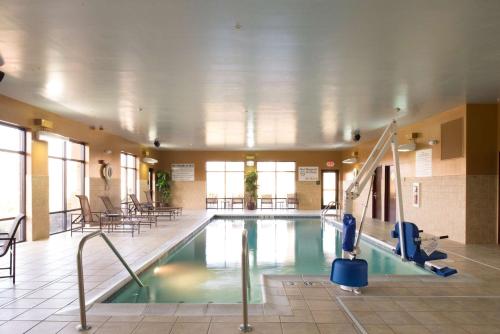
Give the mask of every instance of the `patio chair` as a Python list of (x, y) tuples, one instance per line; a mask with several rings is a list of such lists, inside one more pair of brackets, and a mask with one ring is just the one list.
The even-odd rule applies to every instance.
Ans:
[(153, 201), (152, 196), (150, 191), (144, 191), (144, 192), (146, 196), (146, 201), (145, 205), (149, 208), (157, 209), (162, 210), (173, 210), (176, 215), (182, 215), (182, 207), (181, 207), (161, 206), (165, 204), (165, 203), (158, 201)]
[(219, 201), (217, 195), (212, 194), (208, 194), (208, 196), (206, 199), (206, 209), (214, 208), (217, 209), (219, 208)]
[(244, 209), (244, 200), (242, 196), (238, 196), (231, 199), (231, 209), (234, 209), (236, 204), (236, 206), (241, 206), (241, 209)]
[(299, 202), (298, 201), (297, 194), (295, 193), (291, 194), (287, 194), (286, 203), (286, 208), (288, 209), (292, 208), (297, 210)]
[(140, 202), (135, 194), (131, 194), (129, 195), (132, 201), (133, 207), (133, 211), (137, 214), (143, 215), (160, 216), (168, 216), (170, 219), (175, 218), (176, 214), (175, 215), (174, 210), (169, 209), (163, 210), (155, 208), (151, 208), (144, 204)]
[(273, 200), (272, 195), (267, 194), (263, 194), (261, 198), (261, 209), (264, 209), (264, 205), (269, 205), (269, 207), (267, 208), (273, 209), (274, 205), (273, 204)]
[(0, 276), (0, 278), (13, 278), (13, 284), (15, 284), (16, 254), (16, 235), (18, 230), (21, 223), (26, 217), (23, 215), (18, 215), (14, 220), (8, 233), (0, 233), (0, 257), (5, 257), (8, 253), (9, 257), (9, 266), (0, 268), (0, 270), (9, 270), (9, 275)]
[[(80, 202), (81, 209), (81, 213), (72, 218), (76, 215), (72, 215), (70, 232), (72, 236), (73, 231), (81, 229), (82, 233), (85, 231), (98, 230), (102, 230), (103, 227), (107, 227), (109, 232), (131, 232), (133, 237), (136, 226), (139, 230), (138, 224), (134, 222), (114, 219), (102, 212), (94, 212), (91, 210), (88, 198), (84, 195), (76, 195)], [(130, 226), (130, 229), (125, 229), (126, 225)], [(121, 230), (114, 228), (121, 226)]]
[(101, 199), (105, 207), (106, 212), (105, 213), (107, 217), (111, 220), (121, 220), (125, 222), (130, 221), (139, 225), (139, 231), (140, 229), (140, 225), (147, 225), (151, 228), (153, 224), (157, 227), (157, 221), (156, 216), (149, 215), (145, 216), (129, 214), (126, 214), (121, 208), (113, 206), (111, 199), (107, 196), (100, 196)]

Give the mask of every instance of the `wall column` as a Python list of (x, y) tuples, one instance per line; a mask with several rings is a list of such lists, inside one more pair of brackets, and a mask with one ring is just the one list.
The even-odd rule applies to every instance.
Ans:
[(50, 233), (49, 212), (49, 186), (48, 163), (48, 146), (47, 142), (31, 140), (31, 174), (28, 173), (28, 184), (31, 180), (31, 189), (28, 189), (27, 196), (28, 201), (27, 210), (28, 217), (26, 230), (27, 240), (34, 241), (48, 238)]

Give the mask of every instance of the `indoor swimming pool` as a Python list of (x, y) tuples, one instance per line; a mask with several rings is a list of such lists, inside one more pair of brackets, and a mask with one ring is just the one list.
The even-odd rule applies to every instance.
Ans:
[[(107, 302), (116, 303), (232, 303), (241, 302), (241, 237), (243, 229), (248, 229), (248, 238), (251, 288), (250, 303), (259, 303), (263, 302), (262, 291), (262, 275), (329, 275), (332, 261), (341, 255), (341, 232), (330, 223), (322, 224), (319, 218), (281, 218), (277, 219), (234, 218), (230, 219), (214, 219), (199, 233), (173, 253), (160, 259), (152, 266), (140, 275), (146, 287), (141, 289), (132, 281), (109, 298)], [(360, 257), (369, 261), (369, 275), (395, 274), (400, 275), (425, 275), (430, 273), (410, 263), (404, 262), (390, 252), (363, 240), (361, 246), (362, 252)]]

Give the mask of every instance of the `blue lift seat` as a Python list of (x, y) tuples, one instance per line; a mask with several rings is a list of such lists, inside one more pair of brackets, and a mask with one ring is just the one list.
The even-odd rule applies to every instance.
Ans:
[[(407, 260), (413, 261), (419, 265), (423, 267), (425, 262), (430, 261), (446, 259), (447, 258), (447, 254), (439, 251), (435, 251), (430, 254), (426, 254), (420, 247), (421, 243), (419, 240), (419, 234), (420, 232), (418, 228), (415, 224), (408, 222), (402, 222), (403, 229), (403, 233), (405, 244), (405, 255)], [(399, 225), (397, 222), (394, 229), (391, 233), (393, 238), (399, 238)], [(395, 250), (396, 254), (401, 255), (400, 243), (398, 243)]]

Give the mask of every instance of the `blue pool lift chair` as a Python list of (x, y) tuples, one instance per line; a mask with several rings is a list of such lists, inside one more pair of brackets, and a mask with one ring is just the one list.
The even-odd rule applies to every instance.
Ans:
[[(429, 254), (421, 249), (422, 238), (420, 236), (421, 230), (413, 223), (407, 222), (403, 222), (402, 225), (405, 250), (405, 256), (407, 260), (415, 262), (418, 266), (424, 267), (425, 263), (432, 261), (447, 259), (447, 254), (436, 250)], [(435, 266), (431, 266), (431, 269), (437, 274), (441, 276), (449, 276), (458, 272), (455, 269), (446, 267), (439, 268)], [(399, 239), (399, 224), (396, 222), (394, 229), (391, 233), (392, 237)], [(399, 241), (395, 249), (395, 254), (401, 255), (401, 247)], [(445, 239), (449, 236), (441, 236), (437, 239)]]

